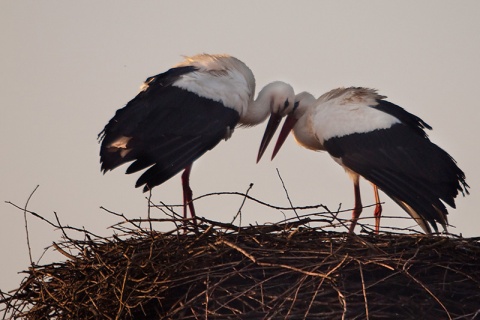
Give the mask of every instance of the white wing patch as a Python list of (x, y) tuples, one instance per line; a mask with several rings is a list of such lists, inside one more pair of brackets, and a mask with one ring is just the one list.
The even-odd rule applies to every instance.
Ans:
[(172, 85), (194, 93), (202, 97), (214, 100), (221, 103), (226, 107), (236, 110), (241, 116), (245, 114), (250, 103), (253, 99), (255, 88), (255, 80), (252, 72), (243, 62), (233, 57), (225, 55), (218, 55), (214, 56), (205, 54), (188, 58), (177, 66), (181, 66), (190, 65), (195, 66), (198, 70), (182, 76)]
[(197, 71), (182, 76), (172, 85), (194, 93), (202, 97), (210, 99), (221, 103), (226, 107), (232, 108), (242, 115), (248, 107), (248, 103), (251, 98), (245, 78), (237, 72), (229, 71), (221, 73), (217, 71), (213, 72), (207, 72)]
[(340, 137), (356, 133), (365, 133), (380, 129), (387, 129), (400, 122), (396, 117), (371, 107), (363, 102), (353, 102), (341, 105), (334, 100), (325, 102), (320, 105), (316, 108), (314, 116), (315, 128), (315, 133), (320, 142), (323, 144), (325, 140), (335, 137)]

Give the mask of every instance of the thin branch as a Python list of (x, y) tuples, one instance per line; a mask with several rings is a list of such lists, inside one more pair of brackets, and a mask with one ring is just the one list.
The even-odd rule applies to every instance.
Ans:
[(253, 187), (253, 185), (255, 184), (251, 183), (250, 184), (246, 192), (245, 191), (245, 196), (244, 196), (240, 206), (236, 214), (233, 219), (232, 218), (231, 224), (233, 224), (237, 217), (240, 217), (239, 222), (239, 226), (241, 226), (241, 211), (245, 203), (249, 192)]
[(150, 231), (153, 231), (153, 227), (151, 221), (150, 222), (151, 216), (151, 208), (150, 204), (151, 202), (152, 192), (150, 188), (149, 190), (149, 195), (147, 199), (147, 204), (148, 202), (147, 209), (147, 216), (149, 220), (149, 225)]
[[(214, 196), (229, 195), (234, 195), (241, 196), (267, 207), (274, 209), (281, 210), (302, 210), (313, 209), (324, 208), (326, 207), (322, 204), (306, 206), (290, 207), (285, 207), (277, 206), (264, 202), (253, 197), (240, 192), (215, 192), (213, 193), (209, 193), (196, 197), (191, 201), (196, 201), (206, 197)], [(184, 206), (180, 204), (174, 205), (169, 205), (162, 203), (162, 206), (170, 207), (179, 207)], [(157, 207), (162, 207), (158, 205), (154, 205)]]
[(276, 168), (277, 174), (282, 184), (282, 186), (284, 190), (289, 203), (291, 208), (294, 212), (298, 220), (299, 219), (300, 221), (300, 218), (297, 212), (295, 207), (294, 207), (289, 195), (288, 191), (282, 178), (280, 172), (278, 168)]
[(25, 204), (23, 212), (24, 212), (24, 219), (26, 235), (26, 239), (28, 250), (30, 263), (32, 266), (34, 265), (32, 255), (30, 243), (29, 233), (28, 229), (27, 214), (27, 209), (29, 202), (33, 195), (36, 191), (38, 189), (39, 185), (37, 185), (31, 193), (28, 198)]
[(370, 319), (369, 316), (368, 302), (367, 295), (366, 291), (365, 284), (364, 276), (361, 262), (359, 261), (357, 261), (359, 266), (360, 274), (361, 277), (362, 291), (364, 299), (365, 306), (366, 318), (368, 320)]

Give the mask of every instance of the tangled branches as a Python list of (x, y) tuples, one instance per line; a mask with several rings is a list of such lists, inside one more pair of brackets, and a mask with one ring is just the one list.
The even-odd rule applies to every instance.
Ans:
[[(40, 265), (33, 263), (19, 288), (11, 294), (0, 291), (0, 310), (13, 319), (267, 319), (474, 319), (480, 315), (480, 238), (465, 238), (449, 236), (429, 236), (414, 234), (413, 230), (403, 229), (410, 234), (389, 232), (379, 235), (370, 234), (371, 226), (363, 223), (364, 236), (330, 231), (337, 227), (347, 230), (345, 222), (323, 205), (281, 208), (267, 204), (249, 196), (245, 194), (233, 193), (244, 198), (238, 214), (247, 199), (277, 210), (294, 210), (296, 216), (274, 224), (241, 227), (232, 223), (222, 223), (201, 218), (198, 230), (188, 229), (170, 206), (149, 204), (148, 219), (127, 219), (124, 215), (106, 210), (123, 220), (112, 227), (116, 233), (111, 237), (102, 237), (87, 230), (61, 225), (56, 215), (56, 223), (24, 208), (12, 205), (61, 230), (63, 240), (52, 247), (65, 256), (66, 261)], [(152, 226), (155, 222), (172, 223), (177, 227), (168, 232), (157, 232)], [(150, 216), (150, 208), (157, 208), (170, 217), (156, 220)], [(74, 231), (82, 234), (80, 241), (68, 235)], [(204, 196), (219, 196), (227, 193), (218, 193)], [(304, 213), (309, 208), (315, 212)]]
[(242, 227), (202, 220), (201, 232), (187, 232), (182, 228), (162, 233), (136, 227), (129, 221), (116, 229), (122, 233), (111, 238), (94, 237), (86, 232), (83, 240), (67, 239), (55, 247), (69, 259), (64, 262), (33, 266), (16, 293), (1, 300), (13, 314), (13, 319), (196, 319), (200, 318), (219, 319), (369, 319), (407, 319), (430, 318), (473, 319), (478, 313), (480, 297), (480, 239), (468, 239), (434, 236), (390, 234), (360, 236), (328, 231), (309, 225), (313, 218), (300, 216), (300, 220), (270, 225)]

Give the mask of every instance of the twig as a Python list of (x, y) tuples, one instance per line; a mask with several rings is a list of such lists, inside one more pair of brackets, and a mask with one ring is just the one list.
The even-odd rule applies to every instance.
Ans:
[(27, 214), (27, 210), (28, 204), (33, 195), (38, 188), (39, 186), (38, 184), (31, 193), (28, 198), (25, 204), (23, 212), (24, 212), (24, 218), (26, 235), (26, 239), (28, 250), (30, 263), (32, 266), (34, 265), (32, 255), (30, 243), (29, 233), (28, 229)]
[(241, 211), (245, 203), (249, 192), (253, 187), (253, 185), (255, 184), (251, 183), (250, 184), (246, 192), (245, 191), (245, 196), (244, 196), (240, 206), (236, 214), (232, 220), (231, 223), (232, 225), (234, 221), (235, 221), (238, 216), (240, 217), (239, 222), (239, 226), (241, 226)]
[(75, 231), (80, 232), (84, 234), (88, 234), (97, 238), (102, 238), (101, 236), (94, 234), (94, 233), (87, 230), (69, 226), (65, 226), (57, 225), (49, 220), (36, 213), (32, 211), (26, 210), (26, 208), (23, 208), (9, 201), (4, 202), (22, 211), (28, 213), (33, 216), (45, 222), (51, 226), (57, 229), (69, 229)]
[(368, 320), (370, 319), (369, 316), (368, 302), (366, 290), (365, 286), (365, 282), (363, 272), (362, 266), (361, 262), (357, 260), (358, 266), (359, 264), (360, 275), (361, 277), (362, 291), (364, 299), (365, 306), (366, 318)]
[(150, 220), (151, 216), (151, 208), (150, 204), (151, 202), (152, 192), (150, 188), (149, 189), (149, 195), (147, 199), (147, 204), (148, 202), (147, 209), (147, 216), (149, 220), (149, 223), (150, 231), (154, 231), (153, 230), (152, 224)]
[(281, 176), (280, 172), (278, 168), (276, 168), (277, 174), (282, 184), (282, 186), (285, 192), (287, 198), (291, 207), (295, 214), (298, 220), (299, 219), (300, 221), (300, 218), (289, 196), (288, 190), (287, 189)]
[(68, 258), (72, 260), (74, 260), (78, 259), (74, 256), (68, 253), (57, 245), (54, 241), (53, 244), (52, 244), (55, 249), (62, 254)]
[[(306, 206), (290, 207), (284, 207), (272, 205), (240, 192), (215, 192), (213, 193), (209, 193), (196, 197), (191, 201), (196, 201), (206, 197), (214, 196), (229, 195), (234, 195), (241, 196), (267, 207), (274, 209), (281, 210), (302, 210), (313, 209), (324, 208), (326, 207), (322, 204)], [(162, 203), (162, 206), (169, 207), (180, 207), (184, 205), (169, 205)], [(159, 207), (159, 204), (154, 206)]]

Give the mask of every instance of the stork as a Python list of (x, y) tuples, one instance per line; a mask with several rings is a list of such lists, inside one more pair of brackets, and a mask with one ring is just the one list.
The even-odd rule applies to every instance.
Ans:
[(168, 180), (182, 170), (183, 202), (183, 216), (187, 219), (187, 207), (195, 224), (195, 212), (189, 180), (192, 163), (206, 152), (214, 147), (223, 139), (227, 140), (232, 134), (236, 126), (254, 126), (264, 121), (270, 114), (269, 128), (276, 128), (284, 116), (292, 111), (295, 97), (293, 89), (290, 85), (279, 81), (268, 84), (259, 93), (257, 99), (253, 100), (255, 89), (255, 80), (252, 71), (241, 61), (229, 55), (200, 54), (190, 57), (163, 73), (147, 78), (137, 96), (116, 112), (99, 135), (101, 143), (100, 154), (101, 169), (104, 173), (125, 163), (132, 162), (126, 170), (127, 174), (146, 169), (137, 181), (135, 187), (143, 186), (143, 191), (146, 192)]
[(376, 206), (374, 213), (375, 219), (375, 233), (379, 232), (380, 217), (382, 211), (378, 193), (379, 188), (391, 198), (411, 216), (427, 234), (432, 232), (429, 223), (437, 233), (437, 221), (446, 230), (448, 212), (444, 203), (455, 209), (455, 199), (459, 192), (464, 195), (469, 193), (464, 173), (448, 153), (430, 141), (424, 130), (432, 128), (421, 119), (398, 106), (385, 100), (385, 96), (379, 95), (376, 90), (358, 87), (334, 89), (316, 99), (309, 93), (303, 92), (296, 96), (295, 108), (287, 117), (278, 138), (272, 157), (274, 158), (292, 129), (296, 141), (303, 147), (317, 151), (327, 151), (335, 161), (343, 167), (353, 180), (355, 201), (349, 233), (352, 233), (362, 210), (359, 182), (360, 175), (373, 184)]

